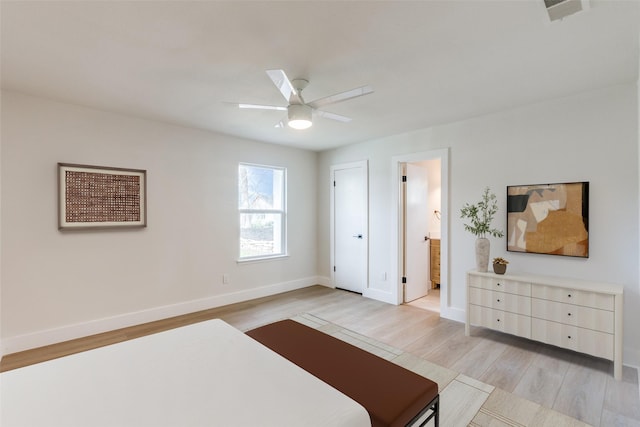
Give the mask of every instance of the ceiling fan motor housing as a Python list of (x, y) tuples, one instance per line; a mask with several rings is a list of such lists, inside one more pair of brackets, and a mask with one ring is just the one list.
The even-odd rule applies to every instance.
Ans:
[(304, 129), (309, 128), (312, 124), (312, 109), (310, 106), (301, 104), (292, 104), (288, 106), (288, 125), (295, 129)]

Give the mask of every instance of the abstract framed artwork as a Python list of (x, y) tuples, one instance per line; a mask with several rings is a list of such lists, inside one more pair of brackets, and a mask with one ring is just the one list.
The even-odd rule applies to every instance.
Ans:
[(568, 183), (507, 186), (507, 250), (513, 252), (523, 252), (589, 258), (589, 182), (575, 182)]
[(147, 220), (146, 209), (146, 171), (142, 170), (71, 164), (65, 163), (58, 163), (59, 199), (59, 229), (77, 229), (123, 227), (146, 227)]

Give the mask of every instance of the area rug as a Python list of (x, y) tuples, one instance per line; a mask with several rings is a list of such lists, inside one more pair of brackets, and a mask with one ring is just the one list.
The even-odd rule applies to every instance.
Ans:
[[(589, 425), (580, 421), (464, 375), (438, 365), (373, 339), (341, 327), (311, 314), (303, 314), (292, 319), (349, 343), (430, 379), (438, 384), (440, 392), (440, 427), (583, 427)], [(432, 420), (427, 426), (433, 426)]]

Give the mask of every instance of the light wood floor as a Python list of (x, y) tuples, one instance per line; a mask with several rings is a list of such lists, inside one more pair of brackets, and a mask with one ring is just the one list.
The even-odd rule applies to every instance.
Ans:
[(395, 306), (364, 298), (356, 294), (315, 285), (309, 288), (169, 319), (5, 356), (0, 363), (0, 371), (5, 371), (54, 358), (213, 318), (220, 318), (241, 330), (248, 330), (274, 321), (308, 313), (433, 362), (595, 426), (625, 426), (640, 427), (640, 403), (637, 370), (626, 366), (623, 371), (623, 381), (613, 380), (611, 362), (552, 347), (480, 328), (472, 328), (472, 337), (465, 337), (463, 324), (440, 318), (439, 313), (407, 305)]
[(417, 299), (406, 304), (408, 305), (426, 310), (434, 311), (440, 313), (440, 288), (430, 289), (427, 296)]

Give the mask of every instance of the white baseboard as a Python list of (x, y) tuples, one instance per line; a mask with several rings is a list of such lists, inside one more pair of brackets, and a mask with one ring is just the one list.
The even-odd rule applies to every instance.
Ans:
[(336, 289), (335, 288), (335, 286), (333, 285), (331, 277), (322, 276), (318, 276), (317, 279), (317, 284)]
[(66, 341), (127, 327), (199, 311), (214, 308), (303, 288), (318, 284), (324, 284), (325, 278), (316, 276), (250, 289), (178, 303), (96, 320), (61, 327), (18, 336), (3, 338), (1, 342), (1, 354), (4, 355)]
[(398, 303), (395, 299), (395, 295), (390, 292), (380, 290), (378, 289), (368, 288), (363, 291), (363, 296), (369, 298), (394, 305), (398, 305)]
[(626, 347), (623, 351), (623, 365), (630, 366), (637, 369), (640, 374), (640, 351), (636, 350)]
[(448, 307), (441, 310), (441, 317), (463, 323), (467, 322), (466, 321), (466, 314), (465, 310), (459, 308), (453, 307)]

